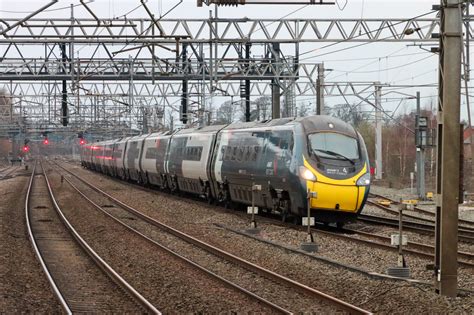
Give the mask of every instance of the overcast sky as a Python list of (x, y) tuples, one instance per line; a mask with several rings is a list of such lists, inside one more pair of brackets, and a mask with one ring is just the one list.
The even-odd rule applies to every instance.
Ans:
[[(354, 46), (354, 43), (340, 44), (327, 48), (323, 48), (327, 43), (302, 45), (302, 51), (315, 49), (314, 53), (305, 54), (306, 62), (325, 62), (325, 67), (333, 70), (327, 73), (326, 81), (377, 81), (390, 84), (424, 84), (437, 82), (437, 68), (438, 60), (437, 56), (422, 50), (407, 43), (373, 43), (338, 52), (342, 48)], [(250, 5), (237, 7), (219, 7), (219, 17), (280, 18), (284, 17), (293, 18), (394, 18), (400, 18), (407, 19), (431, 12), (431, 7), (438, 1), (421, 0), (403, 1), (381, 0), (349, 1), (339, 0), (339, 6), (266, 6)], [(90, 6), (99, 17), (112, 18), (122, 15), (135, 8), (140, 4), (140, 0), (95, 0)], [(0, 18), (15, 17), (22, 17), (32, 10), (46, 4), (49, 0), (0, 0)], [(205, 18), (209, 16), (209, 11), (215, 7), (206, 7), (196, 8), (196, 0), (184, 0), (182, 4), (166, 17), (171, 18)], [(147, 4), (158, 17), (176, 4), (179, 0), (149, 0)], [(415, 106), (415, 101), (407, 101), (400, 106), (398, 101), (384, 103), (384, 108), (389, 111), (397, 109), (397, 113), (410, 112)], [(424, 88), (420, 90), (424, 98), (422, 104), (430, 103), (429, 96), (435, 103), (436, 88)], [(39, 17), (59, 16), (69, 17), (69, 10), (43, 12)], [(146, 13), (142, 7), (128, 15), (128, 17), (147, 17)], [(76, 4), (80, 1), (67, 1), (61, 0), (51, 8), (67, 7), (71, 3)], [(328, 98), (327, 102), (330, 106), (343, 102), (342, 98)], [(82, 7), (76, 7), (75, 16), (89, 16)], [(406, 88), (400, 92), (414, 94), (418, 88)], [(463, 100), (462, 114), (463, 118), (467, 118), (465, 100)], [(434, 13), (427, 16), (433, 17)]]

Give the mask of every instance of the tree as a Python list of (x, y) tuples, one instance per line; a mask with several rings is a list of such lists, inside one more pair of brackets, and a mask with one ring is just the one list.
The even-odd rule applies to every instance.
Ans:
[(329, 114), (334, 117), (338, 118), (352, 125), (356, 128), (363, 122), (368, 120), (370, 116), (367, 112), (362, 112), (358, 104), (349, 104), (346, 103), (342, 104), (336, 105), (331, 109), (329, 110)]
[(226, 101), (217, 109), (216, 114), (216, 123), (221, 124), (229, 124), (233, 122), (235, 118), (237, 110), (237, 104), (235, 104), (235, 102), (230, 101)]
[(255, 101), (257, 108), (257, 114), (258, 120), (265, 120), (271, 118), (272, 116), (271, 109), (272, 111), (272, 104), (271, 97), (269, 96), (263, 96), (261, 97), (256, 99)]
[(312, 106), (311, 102), (307, 103), (309, 104), (301, 103), (300, 104), (297, 111), (297, 116), (300, 117), (305, 117), (310, 115), (311, 113), (311, 106)]

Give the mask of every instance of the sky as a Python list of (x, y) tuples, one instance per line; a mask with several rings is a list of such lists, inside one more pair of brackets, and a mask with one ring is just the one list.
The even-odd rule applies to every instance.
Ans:
[[(438, 56), (425, 51), (409, 43), (372, 43), (355, 47), (357, 43), (341, 43), (327, 48), (328, 43), (303, 44), (300, 51), (311, 51), (303, 57), (307, 63), (325, 62), (325, 68), (331, 70), (326, 72), (326, 81), (331, 82), (345, 81), (356, 82), (378, 81), (385, 84), (406, 85), (416, 85), (430, 83), (437, 83)], [(219, 17), (277, 18), (310, 18), (333, 19), (351, 18), (355, 19), (386, 18), (398, 18), (407, 19), (432, 12), (430, 7), (438, 1), (418, 0), (414, 1), (370, 0), (359, 1), (347, 0), (338, 0), (338, 5), (330, 6), (315, 6), (251, 5), (235, 7), (219, 7)], [(124, 14), (139, 6), (140, 0), (97, 0), (88, 4), (100, 18), (113, 18)], [(28, 12), (24, 9), (32, 10), (46, 4), (49, 0), (0, 0), (0, 18), (15, 17), (24, 17)], [(169, 18), (205, 18), (209, 16), (209, 10), (213, 10), (215, 6), (198, 8), (195, 0), (183, 0), (181, 4), (166, 17)], [(397, 97), (406, 98), (392, 92), (383, 103), (385, 110), (391, 113), (395, 111), (396, 114), (407, 113), (415, 109), (415, 101), (396, 99)], [(408, 87), (397, 91), (413, 96), (419, 89), (423, 98), (422, 105), (436, 104), (436, 88), (411, 88)], [(150, 0), (146, 3), (157, 16), (162, 15), (179, 2), (178, 0)], [(37, 17), (59, 16), (58, 14), (69, 16), (69, 9), (45, 12)], [(346, 101), (339, 97), (326, 97), (326, 105), (333, 106)], [(146, 13), (141, 7), (127, 15), (127, 17), (147, 17)], [(51, 8), (67, 8), (71, 2), (76, 4), (80, 1), (69, 1), (61, 0)], [(465, 101), (463, 97), (461, 111), (463, 120), (467, 118)], [(78, 6), (75, 14), (87, 16), (87, 12)], [(310, 100), (298, 98), (299, 102), (314, 102)], [(434, 17), (433, 12), (426, 17)], [(357, 102), (354, 98), (348, 102)]]

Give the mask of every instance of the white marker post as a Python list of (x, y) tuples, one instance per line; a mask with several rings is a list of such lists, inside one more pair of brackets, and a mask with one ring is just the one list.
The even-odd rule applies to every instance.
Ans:
[(407, 242), (407, 237), (403, 233), (403, 211), (407, 204), (403, 204), (400, 199), (399, 214), (399, 231), (398, 235), (391, 235), (391, 242), (392, 246), (398, 246), (398, 259), (397, 266), (388, 268), (387, 273), (392, 276), (404, 278), (410, 278), (410, 269), (407, 265), (403, 253), (402, 246), (407, 245), (408, 241)]
[(307, 216), (306, 218), (302, 218), (302, 224), (303, 226), (307, 225), (307, 237), (306, 242), (302, 243), (301, 245), (301, 249), (308, 252), (317, 252), (318, 250), (318, 246), (314, 241), (313, 235), (311, 231), (311, 226), (316, 224), (315, 223), (315, 218), (311, 216), (311, 198), (317, 198), (317, 194), (316, 192), (312, 192), (308, 188), (307, 195)]
[(245, 231), (248, 233), (255, 234), (259, 234), (261, 230), (257, 228), (257, 224), (255, 218), (255, 214), (258, 214), (258, 207), (255, 207), (255, 192), (257, 191), (261, 191), (262, 188), (261, 185), (256, 185), (253, 181), (251, 189), (252, 197), (252, 206), (247, 208), (247, 213), (251, 213), (251, 219), (250, 228)]

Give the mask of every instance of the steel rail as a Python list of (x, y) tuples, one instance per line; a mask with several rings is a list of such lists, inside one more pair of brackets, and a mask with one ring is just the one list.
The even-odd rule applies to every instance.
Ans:
[[(393, 246), (389, 244), (363, 239), (355, 238), (347, 235), (317, 229), (316, 233), (320, 233), (342, 239), (359, 243), (363, 243), (368, 245), (372, 247), (376, 247), (384, 249), (387, 249), (391, 251), (398, 252), (398, 248)], [(426, 258), (434, 258), (434, 254), (416, 250), (404, 247), (402, 252)], [(471, 262), (462, 260), (458, 260), (459, 265), (474, 268), (474, 262)], [(468, 259), (474, 259), (473, 255), (469, 253), (463, 253), (457, 253)], [(419, 247), (420, 248), (434, 250), (434, 247), (430, 247), (424, 244), (416, 243)], [(385, 242), (385, 237), (368, 233), (365, 234), (365, 236), (376, 238), (384, 238)], [(347, 230), (355, 233), (363, 235), (356, 230)], [(408, 246), (414, 245), (414, 243), (409, 243)], [(391, 239), (387, 237), (388, 241)]]
[(29, 182), (25, 199), (25, 213), (28, 236), (31, 242), (34, 251), (43, 271), (44, 271), (48, 281), (50, 284), (54, 294), (60, 302), (61, 307), (66, 314), (72, 315), (72, 311), (58, 287), (49, 270), (45, 262), (37, 244), (35, 237), (32, 230), (29, 212), (29, 205), (31, 196), (31, 192), (35, 175), (36, 168), (37, 162), (35, 161), (31, 176)]
[[(338, 230), (339, 233), (329, 231), (324, 227), (319, 228), (312, 228), (313, 232), (345, 240), (368, 245), (368, 246), (398, 252), (398, 248), (389, 244), (390, 238), (385, 236), (374, 234), (353, 229), (349, 229), (345, 228), (341, 230)], [(415, 248), (427, 251), (429, 250), (434, 252), (434, 247), (426, 244), (412, 242), (407, 243), (411, 248), (403, 247), (403, 252), (425, 258), (434, 258), (434, 254), (417, 250), (413, 249)], [(297, 230), (306, 231), (306, 227), (296, 226), (275, 220), (270, 218), (266, 218), (269, 224), (276, 225)], [(339, 232), (353, 233), (380, 240), (381, 242), (370, 240), (351, 237), (350, 235), (342, 234)], [(463, 252), (458, 252), (458, 255), (469, 260), (474, 260), (474, 254)], [(458, 264), (468, 267), (474, 268), (474, 262), (471, 262), (462, 260), (458, 260)]]
[[(391, 214), (399, 216), (399, 211), (395, 210), (393, 210), (389, 207), (385, 206), (369, 200), (367, 200), (367, 203), (374, 206), (379, 208)], [(421, 221), (427, 223), (427, 225), (434, 225), (434, 220), (422, 218), (412, 215), (407, 214), (403, 214), (404, 217), (412, 219)], [(458, 226), (458, 231), (461, 233), (473, 234), (474, 236), (474, 229), (473, 227), (463, 226)]]
[[(376, 224), (380, 224), (389, 226), (394, 227), (398, 227), (399, 224), (398, 219), (393, 219), (389, 218), (370, 215), (365, 215), (361, 214), (358, 216), (358, 220), (363, 222)], [(434, 225), (427, 224), (410, 221), (403, 221), (403, 229), (408, 230), (427, 233), (432, 234), (434, 233)], [(472, 231), (459, 229), (459, 233), (458, 236), (459, 240), (470, 243), (474, 243), (474, 236)]]
[[(396, 247), (386, 244), (363, 239), (353, 238), (348, 235), (340, 234), (316, 227), (317, 233), (326, 233), (329, 235), (350, 240), (361, 243), (366, 243), (371, 246), (398, 251)], [(416, 255), (423, 257), (434, 257), (430, 253), (420, 252), (413, 249), (423, 250), (427, 251), (434, 250), (434, 246), (416, 242), (408, 242), (408, 245), (414, 249), (404, 248), (404, 251)], [(383, 242), (390, 242), (390, 237), (370, 233), (355, 229), (343, 228), (345, 229), (337, 231), (343, 232), (354, 233), (377, 239)], [(468, 260), (474, 260), (474, 255), (468, 252), (458, 251), (458, 255)], [(156, 190), (139, 185), (134, 185), (136, 188), (149, 193), (156, 193)], [(288, 224), (282, 223), (278, 220), (274, 220), (268, 217), (264, 219), (268, 219), (270, 224), (276, 224), (284, 227), (288, 227)], [(474, 263), (466, 261), (459, 261), (460, 264), (469, 267), (474, 267)], [(111, 180), (122, 182), (115, 178), (110, 177)], [(63, 161), (68, 164), (75, 165), (69, 161)], [(228, 209), (222, 208), (225, 212)], [(174, 197), (176, 196), (170, 195), (168, 197)], [(298, 226), (293, 228), (298, 229)]]
[(18, 169), (18, 166), (10, 166), (5, 168), (1, 170), (0, 171), (0, 179), (4, 179), (14, 172), (14, 171)]
[(222, 277), (205, 268), (174, 251), (160, 244), (142, 233), (119, 220), (106, 211), (100, 206), (89, 198), (72, 183), (69, 179), (65, 178), (66, 182), (75, 190), (85, 199), (96, 208), (113, 220), (150, 242), (161, 249), (174, 256), (198, 269), (229, 286), (263, 303), (273, 309), (284, 314), (292, 314), (291, 312), (269, 301)]
[(49, 194), (55, 209), (60, 219), (78, 243), (94, 261), (109, 277), (129, 294), (148, 312), (152, 314), (161, 314), (161, 312), (157, 309), (134, 288), (125, 280), (106, 262), (99, 256), (79, 234), (67, 219), (58, 204), (55, 197), (47, 175), (45, 171), (43, 171)]
[[(218, 248), (195, 238), (144, 214), (134, 208), (119, 200), (102, 190), (76, 174), (58, 164), (57, 165), (65, 171), (73, 176), (88, 186), (92, 189), (118, 205), (123, 209), (139, 217), (150, 224), (159, 228), (169, 233), (214, 255), (230, 261), (256, 273), (263, 275), (285, 285), (287, 285), (299, 290), (304, 293), (314, 296), (319, 299), (338, 307), (342, 310), (354, 314), (371, 314), (370, 312), (329, 295), (305, 285), (274, 272), (259, 266)], [(85, 194), (80, 194), (85, 197)]]
[[(375, 197), (376, 198), (384, 199), (396, 205), (398, 205), (401, 203), (400, 202), (391, 198), (389, 198), (385, 196), (377, 194), (371, 192), (371, 193), (368, 194), (371, 195)], [(413, 210), (407, 210), (410, 211), (414, 211), (433, 217), (435, 217), (435, 213), (428, 210), (426, 210), (415, 206), (414, 205)], [(469, 220), (459, 219), (459, 223), (474, 225), (474, 221)], [(433, 222), (432, 220), (429, 221)]]
[[(383, 242), (390, 242), (391, 238), (386, 236), (371, 233), (355, 229), (344, 228), (343, 231), (347, 231), (353, 233), (377, 239)], [(421, 250), (432, 251), (434, 252), (435, 247), (432, 245), (416, 242), (409, 241), (407, 244), (408, 247), (416, 248)], [(474, 254), (468, 252), (458, 251), (458, 255), (463, 258), (468, 259), (474, 260)], [(466, 263), (470, 266), (474, 267), (474, 263)], [(404, 251), (411, 250), (404, 247)], [(465, 263), (460, 261), (460, 265)], [(391, 247), (397, 250), (396, 247)], [(433, 257), (433, 255), (430, 256)]]

